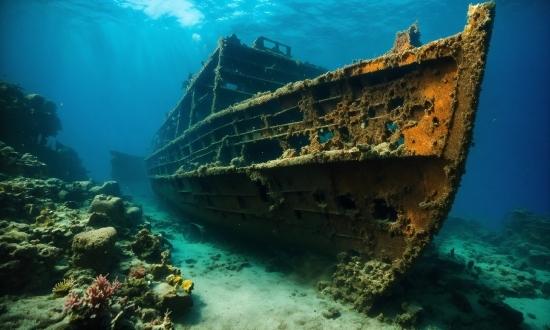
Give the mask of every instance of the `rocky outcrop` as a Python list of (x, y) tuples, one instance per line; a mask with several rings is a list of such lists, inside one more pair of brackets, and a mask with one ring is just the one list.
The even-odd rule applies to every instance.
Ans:
[(0, 173), (4, 173), (10, 175), (21, 175), (29, 177), (43, 177), (47, 170), (47, 166), (32, 155), (27, 153), (22, 155), (6, 144), (0, 141)]
[(115, 251), (116, 236), (117, 232), (113, 227), (107, 227), (99, 229), (85, 232), (75, 235), (72, 245), (73, 257), (73, 264), (80, 267), (93, 269), (97, 271), (106, 271), (112, 263)]

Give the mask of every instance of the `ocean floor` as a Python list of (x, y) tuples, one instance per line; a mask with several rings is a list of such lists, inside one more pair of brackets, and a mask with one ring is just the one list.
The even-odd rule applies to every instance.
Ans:
[(255, 242), (246, 242), (241, 239), (217, 234), (209, 235), (207, 231), (203, 242), (192, 243), (183, 238), (181, 221), (184, 217), (171, 207), (162, 203), (146, 189), (138, 189), (133, 201), (143, 206), (144, 213), (155, 219), (152, 224), (153, 232), (157, 230), (163, 232), (173, 245), (172, 254), (172, 263), (181, 269), (185, 276), (194, 279), (195, 287), (193, 294), (194, 305), (189, 314), (173, 321), (185, 328), (208, 329), (362, 329), (366, 328), (381, 329), (395, 329), (394, 326), (382, 323), (376, 319), (367, 318), (362, 314), (349, 310), (349, 307), (325, 297), (318, 297), (316, 286), (318, 280), (330, 278), (331, 260), (323, 256), (308, 255), (306, 265), (291, 266), (270, 260), (285, 252), (270, 249)]
[[(235, 237), (206, 233), (203, 242), (191, 243), (183, 237), (181, 224), (186, 218), (172, 207), (163, 203), (146, 188), (126, 188), (135, 191), (134, 202), (142, 205), (144, 212), (153, 218), (152, 228), (162, 232), (173, 243), (172, 262), (196, 282), (193, 297), (195, 304), (188, 314), (174, 321), (185, 328), (210, 329), (398, 329), (405, 328), (428, 329), (498, 329), (517, 328), (506, 318), (507, 310), (496, 310), (479, 302), (482, 297), (493, 297), (524, 314), (520, 329), (550, 329), (550, 274), (547, 263), (533, 268), (529, 259), (529, 251), (524, 251), (525, 260), (517, 256), (514, 244), (527, 249), (532, 248), (518, 236), (508, 237), (505, 231), (486, 231), (475, 221), (451, 217), (426, 253), (395, 294), (381, 300), (368, 316), (351, 310), (349, 306), (336, 301), (319, 293), (315, 286), (319, 280), (329, 280), (335, 260), (320, 255), (308, 255), (296, 266), (277, 265), (278, 256), (293, 253), (272, 247), (267, 247)], [(412, 323), (396, 324), (396, 317), (404, 313), (403, 303), (421, 305), (422, 311)]]
[[(500, 230), (489, 231), (473, 220), (450, 217), (436, 238), (403, 280), (382, 296), (367, 315), (354, 311), (348, 303), (334, 300), (319, 283), (329, 284), (337, 262), (335, 258), (272, 246), (226, 233), (190, 221), (176, 209), (153, 194), (148, 185), (100, 184), (89, 181), (66, 183), (57, 179), (28, 178), (1, 174), (0, 182), (0, 329), (403, 329), (550, 329), (550, 254), (548, 238), (549, 220), (524, 210), (511, 211)], [(16, 153), (5, 147), (2, 155), (21, 168), (41, 168), (35, 160)], [(110, 296), (94, 310), (90, 297), (98, 300), (97, 289)], [(104, 243), (105, 249), (94, 251), (96, 242)], [(116, 245), (112, 234), (116, 226)]]

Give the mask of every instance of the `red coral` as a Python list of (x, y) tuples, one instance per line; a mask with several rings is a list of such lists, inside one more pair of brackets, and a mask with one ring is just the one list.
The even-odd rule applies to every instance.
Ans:
[(136, 269), (132, 269), (130, 272), (129, 277), (134, 278), (144, 278), (147, 273), (146, 269), (144, 267), (140, 267)]
[(79, 308), (82, 306), (87, 306), (95, 313), (104, 308), (108, 307), (114, 294), (122, 285), (119, 281), (115, 280), (112, 285), (107, 279), (108, 274), (104, 277), (100, 274), (95, 281), (85, 292), (84, 297), (79, 297), (73, 290), (65, 302), (65, 310)]

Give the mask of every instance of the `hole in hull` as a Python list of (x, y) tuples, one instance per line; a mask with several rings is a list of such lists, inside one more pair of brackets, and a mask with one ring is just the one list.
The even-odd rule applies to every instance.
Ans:
[(392, 222), (396, 221), (397, 219), (397, 210), (393, 207), (388, 205), (385, 199), (375, 199), (374, 202), (374, 212), (373, 217), (376, 219), (382, 220), (386, 220)]
[(344, 195), (339, 195), (341, 196), (336, 196), (335, 201), (336, 199), (337, 204), (344, 210), (353, 210), (357, 209), (355, 202), (348, 196)]

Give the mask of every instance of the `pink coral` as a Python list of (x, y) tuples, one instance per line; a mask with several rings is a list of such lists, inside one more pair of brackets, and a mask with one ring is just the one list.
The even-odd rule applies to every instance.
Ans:
[(100, 274), (96, 279), (95, 283), (88, 288), (85, 293), (84, 300), (90, 304), (91, 309), (100, 309), (108, 306), (110, 302), (111, 298), (114, 294), (122, 285), (119, 281), (115, 280), (112, 285), (106, 278), (108, 274), (104, 277)]
[(94, 313), (109, 306), (111, 299), (114, 294), (122, 285), (119, 281), (115, 280), (112, 285), (107, 279), (108, 273), (105, 277), (101, 275), (98, 276), (95, 281), (85, 292), (84, 297), (79, 297), (73, 290), (65, 302), (65, 310), (71, 309), (72, 310), (77, 309), (83, 306), (89, 307)]
[(69, 298), (68, 296), (65, 302), (65, 306), (64, 310), (66, 311), (70, 309), (72, 310), (76, 308), (79, 308), (82, 304), (84, 302), (82, 298), (78, 296), (75, 291), (72, 291), (70, 294)]

